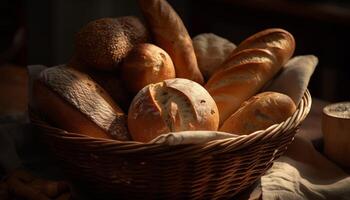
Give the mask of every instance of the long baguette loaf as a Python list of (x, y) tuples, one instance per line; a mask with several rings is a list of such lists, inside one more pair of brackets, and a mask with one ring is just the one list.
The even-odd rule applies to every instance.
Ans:
[(249, 37), (239, 44), (236, 49), (233, 50), (227, 61), (230, 60), (232, 56), (245, 49), (259, 48), (260, 49), (266, 49), (276, 56), (279, 65), (283, 65), (290, 59), (294, 52), (295, 48), (295, 41), (293, 35), (287, 31), (282, 29), (276, 28), (270, 28), (272, 29), (267, 29), (257, 33)]
[(128, 140), (128, 135), (126, 127), (126, 116), (107, 93), (87, 75), (71, 68), (63, 66), (57, 66), (45, 70), (40, 74), (40, 78), (34, 82), (33, 89), (34, 107), (52, 123), (58, 127), (68, 131), (83, 134), (94, 137), (122, 140)]
[(158, 46), (165, 50), (170, 56), (174, 64), (176, 73), (176, 77), (180, 78), (184, 78), (192, 80), (200, 84), (204, 83), (203, 77), (198, 67), (196, 58), (193, 47), (191, 38), (188, 33), (186, 28), (183, 23), (181, 19), (172, 7), (168, 3), (166, 0), (138, 0), (139, 5), (144, 16), (149, 25), (157, 46)]
[(217, 130), (219, 123), (219, 116), (216, 104), (207, 91), (200, 85), (192, 81), (185, 79), (175, 78), (177, 79), (171, 79), (155, 84), (151, 84), (142, 89), (134, 98), (130, 107), (128, 117), (128, 126), (133, 139), (137, 141), (147, 142), (159, 135), (171, 132), (190, 130)]
[(265, 129), (274, 124), (279, 123), (285, 120), (289, 117), (295, 112), (296, 108), (294, 103), (291, 98), (286, 95), (280, 93), (272, 92), (265, 92), (257, 95), (251, 98), (243, 104), (241, 108), (227, 119), (220, 128), (220, 131), (243, 135), (252, 133), (259, 130)]
[(213, 75), (208, 81), (205, 87), (214, 99), (218, 107), (220, 115), (220, 125), (232, 114), (239, 108), (241, 104), (255, 94), (278, 72), (281, 67), (280, 65), (276, 64), (276, 59), (274, 55), (267, 50), (259, 49), (247, 49), (234, 56), (232, 61), (230, 67), (220, 70)]

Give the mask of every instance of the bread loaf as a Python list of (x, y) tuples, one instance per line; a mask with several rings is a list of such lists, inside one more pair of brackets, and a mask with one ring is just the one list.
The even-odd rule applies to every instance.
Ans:
[(230, 63), (230, 67), (222, 69), (215, 73), (208, 81), (205, 87), (214, 99), (218, 107), (220, 115), (220, 125), (224, 121), (239, 108), (241, 104), (255, 94), (278, 72), (281, 67), (280, 65), (276, 64), (276, 58), (268, 50), (258, 49), (247, 49), (235, 55), (228, 63)]
[(188, 33), (186, 28), (183, 23), (181, 19), (171, 6), (170, 6), (166, 0), (138, 0), (141, 10), (149, 26), (155, 40), (155, 44), (166, 51), (170, 56), (174, 64), (176, 73), (176, 77), (180, 78), (184, 78), (192, 80), (200, 84), (204, 83), (203, 77), (198, 67), (196, 58), (193, 47), (191, 38)]
[(197, 60), (199, 68), (203, 75), (205, 79), (208, 79), (227, 58), (236, 47), (236, 45), (226, 39), (212, 33), (204, 33), (198, 35), (193, 38), (193, 45)]
[(185, 79), (175, 78), (177, 79), (171, 79), (155, 84), (151, 84), (142, 89), (135, 97), (132, 102), (129, 110), (128, 119), (128, 125), (132, 138), (137, 141), (147, 142), (160, 135), (171, 132), (190, 130), (217, 130), (219, 123), (219, 114), (215, 102), (206, 90), (198, 84), (192, 81)]
[(76, 34), (75, 43), (75, 53), (78, 59), (86, 65), (99, 70), (114, 70), (122, 60), (136, 44), (146, 42), (148, 38), (147, 30), (138, 18), (131, 16), (125, 16), (127, 17), (111, 18), (103, 18), (92, 21), (85, 26)]
[(49, 121), (59, 128), (72, 132), (83, 134), (94, 137), (123, 140), (128, 140), (128, 135), (126, 127), (126, 116), (107, 93), (87, 75), (71, 68), (63, 66), (59, 66), (45, 69), (40, 75), (39, 79), (33, 83), (33, 95), (36, 111), (45, 116)]
[(265, 129), (274, 124), (280, 123), (284, 121), (294, 113), (296, 109), (295, 105), (291, 98), (286, 95), (280, 93), (272, 92), (265, 92), (257, 95), (251, 98), (243, 104), (241, 108), (227, 119), (220, 128), (220, 131), (243, 135), (249, 134), (259, 130)]
[(132, 99), (131, 96), (127, 90), (122, 82), (120, 72), (119, 70), (110, 72), (103, 71), (94, 69), (87, 67), (80, 61), (74, 56), (73, 56), (67, 64), (66, 66), (77, 70), (88, 75), (99, 85), (108, 93), (121, 109), (125, 112), (127, 112)]
[(136, 94), (139, 91), (145, 86), (152, 83), (157, 83), (167, 79), (175, 78), (175, 71), (173, 63), (170, 57), (165, 51), (158, 47), (152, 44), (147, 43), (143, 43), (136, 46), (129, 54), (125, 59), (121, 68), (121, 76), (124, 84), (132, 94)]
[(234, 49), (230, 56), (228, 60), (234, 55), (239, 52), (245, 49), (257, 48), (269, 50), (272, 54), (276, 56), (279, 65), (283, 65), (290, 59), (294, 52), (295, 48), (295, 41), (293, 35), (287, 31), (282, 29), (276, 28), (270, 28), (272, 29), (267, 29), (257, 33), (253, 35), (246, 39), (238, 45), (236, 49)]

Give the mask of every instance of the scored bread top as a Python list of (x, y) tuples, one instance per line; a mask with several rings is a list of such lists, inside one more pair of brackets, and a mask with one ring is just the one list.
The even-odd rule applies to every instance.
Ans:
[(276, 56), (277, 60), (280, 65), (284, 65), (289, 59), (293, 55), (295, 48), (295, 41), (293, 35), (287, 31), (282, 29), (276, 28), (270, 28), (272, 29), (267, 29), (257, 33), (249, 37), (239, 44), (237, 48), (233, 50), (229, 59), (237, 53), (245, 49), (256, 48), (266, 49), (272, 52)]
[(141, 141), (149, 141), (159, 135), (162, 134), (174, 131), (195, 130), (217, 130), (219, 121), (219, 114), (215, 102), (206, 90), (198, 84), (190, 80), (177, 78), (178, 79), (169, 79), (156, 84), (151, 84), (142, 89), (135, 97), (129, 110), (128, 123), (129, 129), (134, 140)]
[(125, 116), (122, 111), (105, 91), (86, 74), (80, 72), (74, 69), (63, 66), (52, 67), (45, 70), (40, 74), (40, 80), (52, 90), (72, 105), (102, 129), (108, 133), (113, 137), (117, 139), (124, 139), (126, 131), (125, 125), (121, 126), (125, 123)]

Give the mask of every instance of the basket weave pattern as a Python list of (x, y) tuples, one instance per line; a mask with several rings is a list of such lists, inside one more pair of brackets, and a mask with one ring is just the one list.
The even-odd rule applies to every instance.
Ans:
[(307, 90), (294, 115), (282, 123), (273, 125), (265, 130), (258, 131), (249, 135), (243, 135), (238, 137), (212, 141), (204, 144), (170, 146), (158, 144), (148, 144), (131, 141), (127, 142), (120, 142), (112, 140), (92, 138), (87, 136), (68, 132), (50, 126), (31, 113), (31, 121), (40, 130), (40, 134), (45, 142), (61, 162), (63, 167), (69, 176), (76, 180), (82, 181), (95, 194), (101, 197), (106, 195), (120, 199), (124, 198), (132, 199), (219, 199), (231, 197), (251, 185), (271, 167), (274, 160), (284, 153), (287, 147), (292, 141), (300, 123), (304, 120), (311, 108), (311, 96)]

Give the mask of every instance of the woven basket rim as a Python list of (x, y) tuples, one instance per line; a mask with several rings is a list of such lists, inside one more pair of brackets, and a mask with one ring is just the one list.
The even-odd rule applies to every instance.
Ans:
[[(297, 128), (306, 117), (310, 111), (312, 102), (310, 92), (306, 90), (294, 114), (286, 120), (278, 124), (273, 125), (264, 130), (260, 130), (247, 135), (239, 135), (236, 137), (215, 140), (198, 144), (186, 144), (171, 146), (173, 148), (179, 147), (176, 150), (185, 152), (190, 151), (194, 148), (201, 151), (209, 151), (217, 146), (225, 146), (219, 151), (221, 152), (232, 149), (232, 148), (236, 150), (246, 147), (255, 142), (265, 142), (272, 138), (275, 138), (289, 130)], [(98, 138), (94, 138), (83, 134), (73, 133), (54, 127), (43, 121), (34, 113), (32, 109), (29, 109), (29, 113), (31, 121), (34, 124), (49, 130), (44, 133), (57, 139), (68, 140), (77, 140), (87, 142), (92, 146), (94, 145), (102, 151), (106, 152), (110, 151), (117, 152), (121, 154), (128, 153), (141, 153), (146, 151), (153, 152), (158, 152), (165, 148), (169, 148), (171, 145), (152, 143), (145, 143), (134, 141), (119, 141), (110, 139)]]

